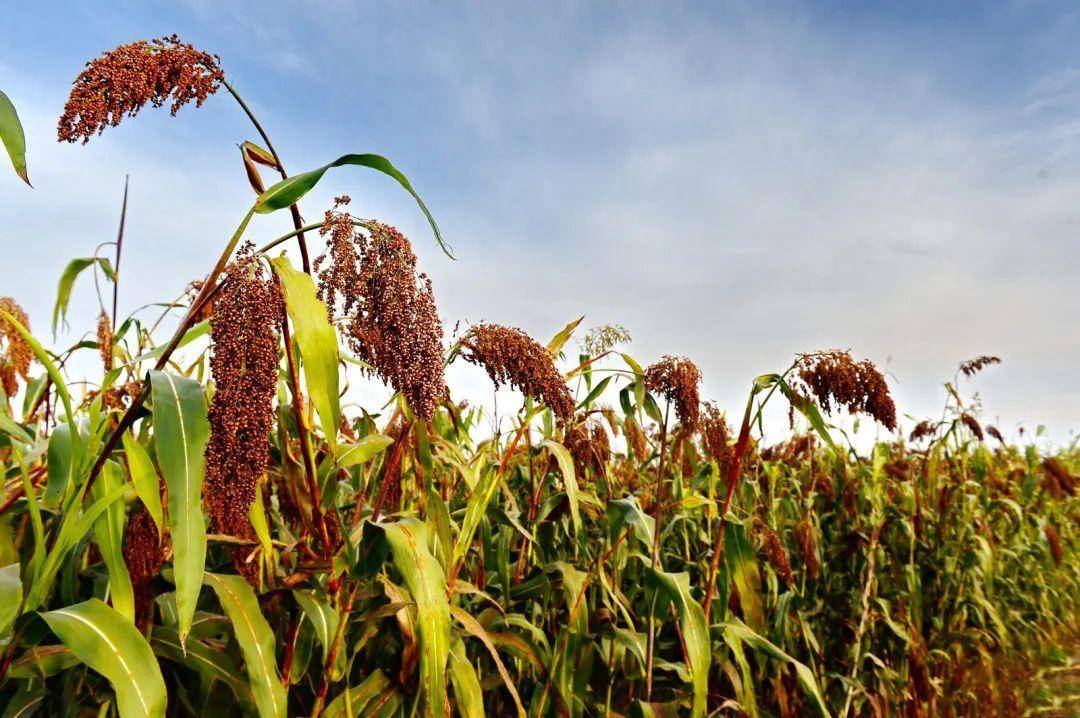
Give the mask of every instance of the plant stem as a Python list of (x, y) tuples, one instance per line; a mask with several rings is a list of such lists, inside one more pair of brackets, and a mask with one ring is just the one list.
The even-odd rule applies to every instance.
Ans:
[(112, 322), (113, 330), (115, 331), (117, 324), (118, 292), (122, 247), (124, 235), (126, 219), (126, 213), (128, 200), (129, 176), (125, 175), (125, 182), (120, 221), (116, 243), (115, 262), (113, 268), (114, 272), (112, 306)]
[[(278, 154), (266, 132), (245, 101), (229, 83), (223, 80), (223, 84), (240, 106), (248, 117), (266, 145), (266, 149), (271, 153), (283, 180), (287, 179), (288, 175)], [(303, 232), (303, 222), (297, 204), (290, 205), (290, 211), (296, 231), (299, 249), (301, 254), (303, 270), (307, 275), (311, 273), (308, 251)]]
[(311, 712), (311, 718), (316, 718), (321, 712), (327, 696), (333, 672), (333, 668), (342, 644), (345, 631), (358, 588), (354, 585), (350, 587), (349, 592), (341, 607), (341, 615), (334, 638), (324, 664), (323, 679), (316, 697), (315, 703)]
[[(661, 523), (663, 509), (663, 479), (665, 463), (667, 431), (670, 406), (669, 401), (665, 408), (664, 420), (661, 427), (660, 452), (655, 482), (654, 497), (654, 529), (652, 545), (651, 568), (655, 571), (659, 562)], [(652, 683), (652, 671), (654, 660), (655, 639), (654, 622), (652, 614), (656, 603), (656, 594), (654, 594), (648, 618), (648, 626), (645, 673), (646, 683), (646, 702), (651, 701)]]

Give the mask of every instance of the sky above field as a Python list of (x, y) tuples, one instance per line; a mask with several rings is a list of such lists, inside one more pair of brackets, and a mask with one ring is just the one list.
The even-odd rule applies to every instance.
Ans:
[[(1080, 13), (1072, 3), (468, 3), (263, 2), (20, 2), (7, 9), (0, 51), (0, 86), (16, 103), (26, 127), (32, 192), (9, 176), (0, 177), (4, 287), (29, 309), (37, 333), (46, 337), (57, 277), (67, 261), (114, 237), (125, 173), (132, 184), (121, 294), (122, 309), (174, 298), (190, 280), (203, 275), (253, 199), (234, 145), (255, 135), (224, 92), (198, 110), (147, 111), (82, 147), (56, 144), (55, 126), (70, 84), (85, 60), (120, 43), (172, 33), (221, 57), (226, 74), (262, 120), (292, 173), (317, 166), (347, 152), (382, 152), (407, 173), (436, 216), (459, 261), (442, 257), (411, 200), (380, 175), (342, 168), (303, 203), (307, 220), (318, 219), (334, 194), (351, 194), (354, 213), (394, 223), (412, 237), (447, 324), (484, 320), (517, 325), (545, 341), (569, 320), (585, 313), (584, 326), (621, 323), (635, 336), (629, 351), (647, 363), (666, 353), (686, 354), (702, 367), (705, 393), (737, 414), (754, 375), (782, 369), (799, 350), (845, 347), (888, 368), (901, 413), (938, 416), (958, 361), (980, 354), (998, 354), (1004, 362), (962, 388), (981, 395), (984, 418), (1007, 434), (1044, 423), (1054, 441), (1068, 441), (1080, 424), (1080, 223)], [(77, 338), (97, 313), (92, 287), (77, 287), (68, 341)], [(461, 396), (491, 396), (478, 372), (458, 369), (452, 386)], [(289, 228), (287, 216), (255, 220), (251, 237), (265, 242)]]

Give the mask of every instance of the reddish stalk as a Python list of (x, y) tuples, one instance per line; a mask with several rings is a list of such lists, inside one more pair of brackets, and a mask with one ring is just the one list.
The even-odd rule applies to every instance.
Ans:
[(740, 472), (742, 459), (749, 445), (752, 404), (756, 393), (752, 393), (748, 401), (733, 455), (728, 468), (726, 493), (724, 501), (719, 513), (717, 533), (714, 546), (712, 559), (708, 576), (706, 593), (703, 606), (706, 621), (708, 625), (712, 600), (715, 588), (715, 579), (719, 566), (720, 556), (724, 546), (724, 530), (727, 514), (730, 507)]
[(400, 479), (398, 468), (401, 463), (408, 435), (412, 425), (411, 421), (405, 421), (401, 427), (399, 436), (395, 442), (393, 451), (390, 457), (384, 465), (383, 477), (373, 510), (372, 521), (377, 522), (381, 514), (386, 501), (390, 484), (396, 477)]

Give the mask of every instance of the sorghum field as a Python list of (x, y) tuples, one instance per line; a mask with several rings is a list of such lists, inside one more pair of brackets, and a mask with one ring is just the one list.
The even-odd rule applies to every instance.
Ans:
[[(187, 112), (244, 112), (252, 119), (235, 178), (252, 186), (251, 206), (236, 208), (238, 226), (178, 300), (131, 314), (117, 311), (124, 235), (71, 262), (60, 278), (53, 317), (26, 316), (17, 297), (0, 298), (0, 461), (5, 475), (0, 510), (0, 694), (3, 716), (705, 716), (965, 716), (1070, 715), (1065, 687), (1076, 645), (1080, 452), (1010, 445), (979, 414), (965, 387), (975, 373), (1009, 370), (991, 355), (962, 361), (942, 392), (943, 414), (917, 423), (905, 420), (877, 366), (846, 351), (813, 348), (745, 378), (745, 405), (720, 407), (699, 395), (700, 371), (688, 357), (635, 357), (624, 329), (569, 325), (537, 339), (511, 327), (480, 323), (445, 332), (434, 289), (417, 264), (412, 242), (436, 242), (448, 254), (434, 217), (401, 171), (379, 154), (349, 154), (313, 170), (292, 175), (216, 57), (172, 37), (123, 45), (92, 59), (76, 78), (58, 127), (59, 141), (84, 143), (131, 121), (148, 105)], [(434, 236), (409, 238), (381, 219), (353, 217), (347, 196), (320, 208), (299, 206), (324, 175), (354, 172), (374, 169), (413, 195)], [(443, 371), (452, 362), (469, 362), (524, 398), (507, 429), (493, 436), (476, 402), (448, 390)], [(72, 302), (99, 301), (100, 321), (74, 346), (50, 346), (48, 339)], [(0, 94), (0, 132), (18, 175), (28, 179), (23, 134), (15, 108)], [(349, 381), (374, 376), (394, 392), (385, 406), (358, 406), (348, 398)], [(768, 403), (790, 410), (792, 433), (763, 437), (761, 411)], [(842, 427), (854, 418), (881, 426), (877, 445), (855, 448)], [(254, 216), (290, 213), (296, 229), (282, 237), (259, 236)], [(72, 376), (65, 370), (76, 353), (101, 357), (95, 376)], [(10, 176), (5, 192), (29, 191)]]

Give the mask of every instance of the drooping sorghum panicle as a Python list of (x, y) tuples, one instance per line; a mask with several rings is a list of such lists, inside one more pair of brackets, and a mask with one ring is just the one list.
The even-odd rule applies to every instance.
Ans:
[[(0, 317), (0, 385), (9, 398), (17, 392), (19, 378), (26, 380), (33, 355), (30, 346), (16, 330), (12, 323)], [(0, 297), (0, 308), (9, 314), (25, 328), (29, 331), (29, 322), (27, 314), (15, 300), (9, 297)]]
[(1077, 485), (1080, 479), (1072, 475), (1062, 462), (1057, 457), (1048, 457), (1043, 461), (1042, 468), (1047, 477), (1049, 483), (1058, 490), (1051, 492), (1058, 495), (1065, 494), (1069, 496), (1075, 496), (1077, 491)]
[(757, 523), (757, 529), (763, 541), (762, 550), (766, 560), (773, 568), (786, 587), (792, 587), (795, 583), (794, 574), (791, 566), (789, 557), (780, 538), (773, 529), (760, 519)]
[(987, 366), (993, 365), (1001, 363), (1001, 359), (995, 356), (988, 356), (984, 355), (962, 362), (958, 369), (967, 377), (971, 377), (978, 373)]
[(644, 459), (649, 455), (648, 446), (648, 441), (645, 432), (638, 423), (632, 416), (628, 416), (623, 423), (623, 429), (626, 435), (627, 445), (633, 452), (636, 459), (640, 461)]
[(567, 427), (564, 442), (574, 461), (576, 470), (583, 476), (588, 468), (597, 474), (601, 474), (611, 455), (610, 439), (604, 427), (599, 421), (576, 421)]
[(974, 417), (966, 413), (964, 413), (959, 417), (962, 422), (980, 442), (984, 441), (984, 433), (982, 428), (978, 421)]
[[(319, 297), (331, 310), (340, 296), (342, 314), (349, 314), (357, 304), (363, 302), (360, 285), (359, 266), (361, 260), (359, 250), (366, 248), (366, 237), (357, 233), (350, 214), (344, 209), (352, 201), (348, 195), (335, 197), (333, 208), (325, 212), (323, 223), (319, 231), (326, 244), (327, 252), (316, 258), (313, 266), (319, 277)], [(329, 259), (329, 265), (323, 266)]]
[(730, 430), (723, 413), (715, 403), (706, 401), (701, 417), (699, 431), (705, 450), (710, 459), (714, 460), (720, 468), (723, 476), (725, 468), (732, 457), (733, 448), (731, 444), (731, 437)]
[(90, 61), (76, 79), (58, 124), (58, 140), (70, 142), (81, 140), (84, 144), (107, 127), (117, 125), (126, 117), (133, 117), (148, 103), (159, 108), (171, 100), (171, 112), (174, 116), (181, 106), (194, 101), (197, 107), (218, 90), (224, 78), (218, 57), (199, 50), (173, 36), (146, 41), (139, 41), (119, 46)]
[(142, 503), (137, 502), (129, 517), (125, 530), (122, 548), (123, 559), (131, 580), (135, 601), (135, 615), (136, 625), (143, 631), (151, 620), (153, 596), (152, 584), (165, 558), (164, 545), (151, 516)]
[(1053, 524), (1047, 523), (1044, 529), (1044, 533), (1051, 556), (1057, 566), (1061, 567), (1064, 557), (1064, 549), (1060, 534), (1057, 528)]
[(605, 406), (605, 407), (600, 408), (600, 412), (607, 424), (612, 434), (616, 438), (620, 436), (620, 425), (615, 411), (610, 407)]
[(581, 341), (581, 346), (584, 353), (591, 357), (596, 357), (611, 351), (616, 347), (631, 341), (630, 333), (624, 326), (614, 324), (593, 327)]
[(696, 365), (688, 359), (669, 355), (645, 369), (644, 380), (646, 388), (661, 395), (668, 401), (674, 403), (679, 422), (690, 430), (696, 428), (699, 416), (699, 386), (701, 375)]
[(799, 381), (806, 390), (815, 397), (822, 408), (828, 413), (841, 407), (846, 408), (851, 414), (862, 413), (870, 416), (890, 430), (896, 430), (896, 409), (884, 376), (870, 360), (856, 362), (847, 351), (829, 350), (802, 354), (796, 360), (796, 370)]
[(211, 325), (212, 351), (210, 363), (215, 389), (208, 414), (211, 431), (206, 450), (206, 477), (204, 499), (209, 511), (213, 530), (243, 538), (253, 537), (248, 514), (269, 459), (269, 437), (274, 421), (273, 401), (277, 384), (279, 331), (284, 312), (283, 300), (279, 285), (271, 280), (248, 243), (230, 266), (216, 302)]
[(922, 439), (931, 436), (935, 433), (937, 426), (933, 421), (927, 420), (923, 420), (916, 425), (910, 434), (909, 441), (914, 442), (920, 441)]
[(98, 347), (105, 371), (111, 370), (113, 357), (112, 352), (112, 345), (114, 337), (110, 319), (106, 313), (102, 311), (99, 317), (96, 331)]
[(988, 434), (1002, 444), (1006, 444), (1004, 437), (996, 426), (992, 425), (988, 425), (985, 430), (987, 434)]
[(812, 580), (817, 580), (820, 574), (820, 562), (817, 555), (817, 550), (813, 527), (809, 519), (805, 518), (798, 522), (795, 528), (795, 538), (799, 548), (802, 561), (808, 577)]
[(473, 327), (462, 341), (463, 355), (466, 361), (484, 367), (492, 381), (497, 387), (507, 383), (526, 395), (546, 404), (560, 420), (567, 420), (572, 417), (575, 407), (575, 403), (562, 375), (558, 371), (548, 350), (520, 329), (493, 324), (480, 324)]
[(444, 374), (443, 331), (429, 277), (416, 271), (416, 257), (408, 239), (395, 228), (376, 222), (367, 223), (370, 237), (355, 231), (349, 214), (335, 210), (348, 204), (348, 197), (341, 197), (326, 215), (321, 233), (328, 237), (329, 263), (324, 267), (325, 255), (318, 260), (320, 296), (330, 309), (340, 304), (343, 315), (348, 317), (345, 332), (352, 350), (374, 368), (374, 372), (404, 396), (413, 412), (422, 420), (430, 420), (447, 393)]

